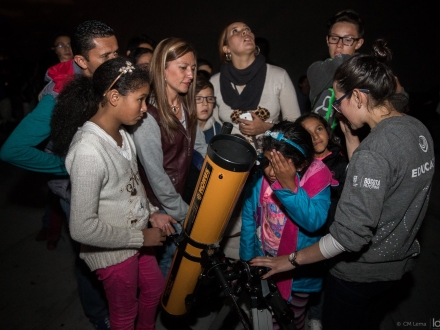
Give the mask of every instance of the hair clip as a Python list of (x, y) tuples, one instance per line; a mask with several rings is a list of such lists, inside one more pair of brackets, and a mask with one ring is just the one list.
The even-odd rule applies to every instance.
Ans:
[(284, 137), (284, 134), (280, 132), (273, 132), (269, 130), (264, 133), (265, 136), (269, 136), (278, 141), (284, 142), (289, 144), (297, 149), (305, 156), (306, 156), (306, 154), (303, 148), (301, 147), (296, 143)]
[(127, 61), (126, 62), (126, 66), (119, 69), (120, 74), (116, 77), (109, 87), (104, 93), (103, 96), (105, 96), (108, 92), (114, 85), (120, 77), (124, 74), (129, 73), (127, 72), (132, 73), (133, 70), (135, 70), (135, 68), (131, 62)]

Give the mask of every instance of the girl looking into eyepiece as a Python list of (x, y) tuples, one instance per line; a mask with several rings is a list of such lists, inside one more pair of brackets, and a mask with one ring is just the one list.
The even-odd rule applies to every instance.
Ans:
[[(253, 181), (248, 186), (242, 216), (242, 223), (240, 241), (240, 259), (247, 261), (257, 256), (263, 256), (272, 257), (286, 255), (292, 251), (306, 247), (318, 241), (320, 237), (319, 230), (325, 223), (330, 202), (330, 184), (338, 184), (332, 180), (332, 175), (328, 168), (319, 160), (314, 160), (314, 150), (310, 134), (298, 123), (284, 121), (273, 126), (272, 130), (266, 132), (263, 141), (264, 156), (269, 160), (269, 165), (255, 174)], [(297, 329), (303, 329), (305, 313), (308, 297), (311, 292), (317, 292), (321, 289), (322, 279), (306, 269), (305, 273), (291, 272), (283, 277), (275, 278), (282, 297), (287, 301), (295, 314), (295, 322)]]

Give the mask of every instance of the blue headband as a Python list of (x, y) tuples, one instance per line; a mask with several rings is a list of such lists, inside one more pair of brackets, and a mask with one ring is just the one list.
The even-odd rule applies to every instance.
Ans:
[(278, 141), (285, 142), (289, 144), (297, 149), (306, 157), (305, 151), (299, 145), (294, 142), (290, 140), (285, 138), (283, 133), (279, 132), (273, 132), (269, 130), (264, 133), (265, 136), (269, 136)]

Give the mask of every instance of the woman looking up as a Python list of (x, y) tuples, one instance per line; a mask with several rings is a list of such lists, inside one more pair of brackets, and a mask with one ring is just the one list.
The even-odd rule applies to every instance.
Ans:
[[(223, 64), (218, 74), (214, 75), (211, 79), (217, 99), (217, 106), (214, 112), (215, 119), (221, 123), (232, 122), (234, 126), (232, 133), (245, 135), (249, 142), (256, 147), (257, 152), (261, 152), (262, 133), (272, 128), (273, 122), (278, 121), (281, 113), (282, 119), (294, 121), (300, 114), (295, 89), (286, 71), (283, 69), (266, 63), (264, 56), (260, 55), (255, 43), (255, 37), (249, 26), (242, 22), (236, 22), (227, 26), (220, 35), (219, 46), (220, 57)], [(244, 112), (249, 112), (251, 120), (242, 119), (238, 116)], [(260, 106), (264, 110), (257, 110)]]
[[(139, 159), (145, 172), (140, 169), (141, 178), (147, 191), (147, 195), (152, 204), (158, 207), (181, 224), (185, 219), (188, 209), (188, 205), (182, 198), (186, 183), (186, 179), (192, 159), (193, 151), (196, 150), (205, 158), (207, 147), (204, 136), (197, 124), (197, 116), (195, 98), (195, 81), (196, 59), (194, 50), (186, 41), (176, 38), (169, 38), (160, 42), (154, 52), (150, 64), (151, 95), (148, 107), (148, 116), (134, 128), (133, 135)], [(159, 265), (165, 277), (168, 272), (176, 246), (169, 240), (164, 244), (166, 251), (158, 252)], [(168, 221), (167, 226), (173, 226)], [(181, 227), (177, 226), (177, 232)]]
[[(260, 54), (255, 42), (255, 37), (248, 25), (243, 22), (235, 22), (226, 26), (220, 36), (218, 45), (220, 58), (223, 63), (218, 73), (211, 77), (210, 81), (213, 85), (217, 103), (213, 113), (215, 120), (222, 124), (228, 122), (233, 124), (232, 134), (239, 134), (244, 136), (254, 147), (259, 155), (263, 153), (262, 145), (263, 133), (271, 129), (280, 118), (292, 121), (301, 115), (294, 86), (287, 73), (284, 69), (266, 63), (264, 56)], [(224, 251), (227, 257), (238, 259), (239, 239), (239, 234), (241, 226), (241, 217), (234, 212), (231, 220), (230, 220), (223, 239)], [(242, 202), (237, 202), (236, 211), (240, 211)]]
[(334, 109), (342, 114), (351, 128), (356, 130), (367, 124), (372, 130), (354, 152), (349, 164), (343, 191), (336, 209), (335, 220), (329, 229), (330, 233), (313, 245), (284, 256), (272, 258), (257, 258), (251, 261), (251, 266), (263, 266), (272, 268), (264, 277), (340, 255), (330, 271), (325, 290), (323, 329), (378, 329), (385, 306), (384, 295), (404, 274), (414, 268), (420, 249), (416, 236), (426, 213), (434, 167), (434, 150), (433, 141), (426, 127), (418, 120), (401, 112), (407, 109), (407, 98), (401, 93), (395, 93), (397, 83), (392, 71), (383, 63), (391, 58), (391, 53), (384, 40), (377, 40), (373, 46), (374, 56), (355, 54), (338, 68), (335, 74), (333, 86), (337, 99), (333, 104)]

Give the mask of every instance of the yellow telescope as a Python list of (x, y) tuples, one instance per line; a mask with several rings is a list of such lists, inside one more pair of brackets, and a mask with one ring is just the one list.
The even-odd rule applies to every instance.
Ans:
[(183, 226), (182, 232), (178, 239), (179, 243), (167, 279), (167, 283), (161, 299), (162, 306), (168, 314), (178, 316), (186, 314), (189, 308), (186, 302), (186, 298), (193, 293), (203, 269), (201, 263), (201, 252), (205, 249), (209, 249), (218, 245), (223, 236), (224, 231), (251, 169), (257, 157), (255, 149), (242, 138), (232, 135), (220, 134), (213, 137), (210, 141), (207, 152), (190, 205), (188, 213)]

